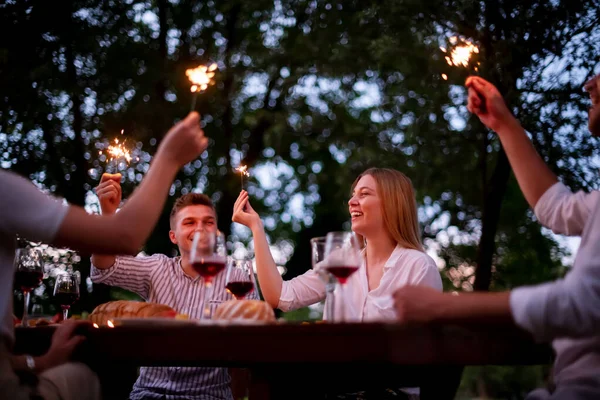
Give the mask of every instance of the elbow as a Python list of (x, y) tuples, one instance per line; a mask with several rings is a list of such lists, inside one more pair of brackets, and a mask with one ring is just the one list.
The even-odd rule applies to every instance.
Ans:
[[(280, 308), (279, 307), (279, 297), (275, 298), (275, 296), (270, 296), (264, 295), (264, 300), (274, 309)], [(279, 309), (282, 309), (280, 310), (285, 312), (286, 310), (282, 308)]]

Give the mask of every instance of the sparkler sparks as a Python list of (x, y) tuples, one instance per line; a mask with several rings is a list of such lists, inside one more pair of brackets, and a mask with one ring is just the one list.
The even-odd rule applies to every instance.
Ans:
[[(449, 55), (445, 56), (445, 59), (449, 66), (453, 66), (468, 67), (471, 63), (471, 59), (473, 55), (479, 53), (479, 49), (471, 42), (467, 40), (462, 40), (460, 44), (456, 36), (454, 36), (449, 39), (450, 44), (455, 45), (450, 51)], [(440, 48), (441, 51), (448, 54), (447, 48), (441, 47)], [(479, 63), (478, 61), (474, 68), (476, 72), (477, 71)]]
[(195, 110), (196, 101), (198, 93), (203, 91), (207, 89), (209, 85), (215, 84), (213, 79), (214, 75), (217, 68), (217, 63), (212, 64), (208, 66), (201, 65), (195, 68), (186, 70), (186, 75), (192, 84), (190, 90), (194, 95), (192, 101), (191, 111)]
[[(104, 150), (106, 154), (108, 165), (114, 162), (115, 166), (115, 170), (119, 170), (119, 162), (124, 161), (127, 165), (131, 162), (133, 158), (131, 154), (131, 150), (128, 149), (126, 145), (126, 140), (121, 141), (117, 138), (115, 138), (112, 144), (107, 145)], [(99, 155), (103, 155), (103, 150), (99, 150)], [(125, 130), (121, 130), (121, 134), (122, 136)]]

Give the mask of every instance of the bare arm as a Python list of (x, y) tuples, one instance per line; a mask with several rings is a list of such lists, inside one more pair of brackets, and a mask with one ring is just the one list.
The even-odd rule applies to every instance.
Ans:
[(282, 288), (283, 280), (279, 272), (272, 256), (262, 222), (256, 212), (251, 206), (248, 200), (248, 192), (242, 191), (235, 203), (232, 221), (240, 223), (250, 228), (253, 235), (258, 279), (264, 299), (274, 308), (278, 308)]
[(164, 205), (171, 184), (178, 169), (195, 158), (206, 149), (208, 142), (199, 126), (199, 114), (191, 113), (187, 118), (173, 127), (164, 138), (146, 176), (127, 203), (118, 214), (107, 216), (88, 215), (82, 208), (71, 206), (52, 244), (92, 253), (117, 254), (134, 254), (141, 248), (155, 224)]
[[(468, 105), (469, 111), (476, 114), (483, 123), (498, 134), (521, 189), (530, 206), (534, 208), (541, 196), (553, 185), (558, 181), (557, 177), (548, 167), (537, 152), (517, 119), (510, 113), (497, 89), (490, 83), (478, 77), (470, 77), (466, 83), (469, 90)], [(484, 108), (481, 102), (482, 97), (485, 102)]]
[(456, 295), (449, 293), (441, 293), (435, 289), (423, 286), (406, 286), (397, 290), (394, 294), (395, 307), (400, 322), (485, 322), (502, 323), (514, 325), (510, 305), (510, 292), (482, 293), (463, 293)]

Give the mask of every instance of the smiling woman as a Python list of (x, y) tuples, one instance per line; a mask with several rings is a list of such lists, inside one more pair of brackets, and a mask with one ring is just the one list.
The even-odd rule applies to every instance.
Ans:
[[(372, 168), (362, 173), (352, 185), (352, 196), (348, 203), (353, 232), (360, 237), (363, 249), (362, 258), (365, 266), (349, 277), (345, 284), (344, 306), (346, 319), (357, 321), (395, 321), (396, 316), (391, 295), (399, 288), (406, 285), (423, 285), (442, 291), (441, 277), (434, 260), (425, 253), (421, 244), (414, 191), (410, 179), (400, 172), (392, 169)], [(258, 279), (264, 299), (273, 307), (287, 312), (322, 301), (326, 295), (325, 284), (313, 268), (302, 275), (288, 281), (283, 281), (274, 262), (260, 217), (252, 208), (247, 192), (242, 191), (234, 206), (233, 220), (250, 228), (253, 235)], [(409, 395), (418, 395), (418, 388), (402, 388), (403, 392)], [(339, 314), (343, 305), (337, 300), (334, 313)], [(332, 319), (326, 312), (323, 319)], [(373, 394), (372, 398), (380, 398)]]

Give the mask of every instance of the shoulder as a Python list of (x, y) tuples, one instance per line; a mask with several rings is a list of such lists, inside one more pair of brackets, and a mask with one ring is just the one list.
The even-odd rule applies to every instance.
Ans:
[(389, 261), (393, 261), (394, 266), (410, 267), (419, 270), (425, 270), (432, 269), (437, 271), (437, 266), (435, 262), (432, 257), (431, 257), (423, 251), (412, 249), (397, 247), (392, 256), (394, 259)]

